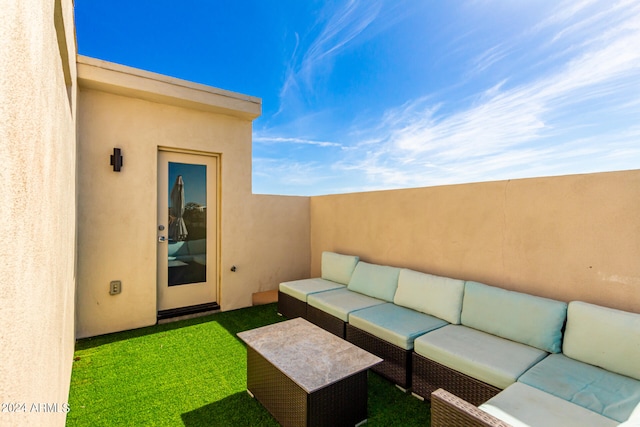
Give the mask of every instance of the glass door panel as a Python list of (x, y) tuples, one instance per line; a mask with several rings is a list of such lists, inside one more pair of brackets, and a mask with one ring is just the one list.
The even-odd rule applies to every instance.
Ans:
[(160, 150), (158, 154), (158, 240), (157, 263), (157, 308), (159, 312), (170, 310), (216, 303), (218, 292), (218, 193), (219, 158), (214, 155), (200, 155)]
[(206, 282), (207, 238), (207, 172), (206, 165), (202, 165), (168, 162), (168, 178), (169, 186), (167, 195), (169, 203), (168, 210), (168, 275), (168, 287), (193, 283)]

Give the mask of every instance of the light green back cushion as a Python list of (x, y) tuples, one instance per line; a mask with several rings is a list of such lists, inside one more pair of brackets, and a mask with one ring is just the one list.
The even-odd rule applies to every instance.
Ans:
[(562, 302), (490, 286), (475, 282), (466, 282), (461, 319), (461, 324), (498, 336), (532, 346), (551, 353), (557, 353), (561, 351), (562, 339), (562, 328), (566, 318), (567, 304)]
[(326, 251), (322, 253), (321, 270), (321, 276), (323, 279), (346, 285), (348, 284), (355, 268), (359, 260), (359, 256), (344, 255)]
[(603, 368), (610, 371), (640, 380), (640, 314), (626, 312), (577, 301), (573, 301), (569, 305), (563, 352), (568, 357)]
[(353, 291), (389, 302), (393, 302), (394, 297), (397, 288), (400, 269), (395, 267), (383, 266), (368, 263), (360, 261), (357, 265), (349, 282), (348, 289)]
[(402, 269), (399, 274), (398, 287), (394, 299), (394, 303), (414, 310), (440, 318), (452, 324), (459, 324), (464, 290), (464, 281), (414, 271), (407, 269)]

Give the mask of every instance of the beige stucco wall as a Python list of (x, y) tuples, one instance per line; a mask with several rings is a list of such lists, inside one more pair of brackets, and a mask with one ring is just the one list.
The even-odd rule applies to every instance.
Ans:
[[(235, 213), (229, 212), (234, 218), (223, 219), (227, 232), (223, 246), (223, 280), (222, 299), (224, 303), (223, 309), (229, 309), (250, 306), (252, 302), (252, 293), (277, 289), (279, 283), (283, 281), (295, 280), (309, 277), (310, 263), (309, 218), (309, 198), (266, 195), (253, 195), (244, 201), (246, 208)], [(236, 273), (230, 272), (230, 265), (237, 265)]]
[(32, 413), (32, 405), (40, 403), (57, 404), (60, 411), (67, 402), (74, 346), (75, 228), (75, 121), (75, 43), (72, 1), (24, 1), (0, 0), (0, 151), (3, 162), (0, 172), (1, 191), (0, 216), (0, 233), (2, 237), (0, 275), (0, 402), (24, 404), (25, 412), (0, 413), (0, 426), (22, 425), (64, 425), (65, 413)]
[(328, 250), (359, 255), (365, 261), (411, 268), (421, 271), (484, 283), (566, 301), (580, 300), (640, 313), (640, 175), (640, 171), (630, 171), (555, 177), (316, 197), (311, 198), (311, 229), (312, 275), (319, 275), (321, 251)]
[[(220, 283), (218, 302), (224, 311), (251, 305), (251, 293), (276, 288), (279, 281), (308, 276), (310, 262), (309, 227), (309, 199), (301, 197), (255, 196), (251, 194), (251, 143), (252, 121), (260, 112), (260, 100), (87, 58), (80, 58), (79, 70), (80, 92), (79, 98), (78, 203), (78, 268), (77, 337), (84, 337), (150, 325), (156, 323), (157, 179), (157, 158), (158, 146), (220, 154), (221, 167), (220, 192)], [(122, 149), (124, 165), (120, 173), (113, 172), (108, 160), (114, 146)], [(121, 280), (123, 289), (120, 295), (109, 295), (108, 287), (111, 280)], [(237, 272), (231, 272), (231, 265), (237, 265)]]

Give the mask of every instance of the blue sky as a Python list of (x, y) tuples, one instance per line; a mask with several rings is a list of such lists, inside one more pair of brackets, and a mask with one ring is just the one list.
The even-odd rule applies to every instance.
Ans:
[(487, 0), (451, 1), (429, 0), (264, 1), (250, 0), (125, 0), (75, 0), (78, 53), (262, 98), (263, 114), (253, 124), (253, 189), (254, 193), (313, 195), (634, 169), (640, 168), (640, 3), (636, 0)]

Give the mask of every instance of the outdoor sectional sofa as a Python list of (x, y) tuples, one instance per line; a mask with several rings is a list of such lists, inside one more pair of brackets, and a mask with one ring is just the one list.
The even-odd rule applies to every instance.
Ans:
[(328, 252), (323, 252), (321, 262), (321, 278), (313, 278), (281, 283), (278, 290), (278, 313), (289, 318), (302, 317), (307, 319), (307, 300), (308, 296), (315, 293), (344, 288), (349, 282), (355, 268), (359, 261), (359, 257), (339, 254)]
[[(280, 283), (278, 305), (280, 313), (289, 317), (301, 316), (384, 359), (374, 370), (404, 389), (410, 388), (417, 397), (431, 399), (434, 426), (468, 425), (617, 425), (640, 411), (640, 386), (640, 315), (578, 302), (566, 303), (477, 283), (432, 275), (411, 270), (365, 263), (356, 257), (324, 252), (322, 260), (322, 278)], [(574, 417), (576, 422), (567, 424), (567, 417)], [(292, 299), (297, 307), (295, 311), (290, 310)]]
[(515, 382), (523, 373), (550, 354), (561, 352), (562, 330), (566, 317), (566, 303), (468, 281), (465, 285), (459, 324), (451, 324), (416, 339), (413, 357), (413, 393), (425, 398), (439, 388), (443, 388), (476, 405), (486, 401)]
[(372, 369), (405, 390), (411, 386), (411, 356), (414, 338), (458, 320), (465, 282), (399, 268), (377, 265), (359, 261), (357, 257), (324, 252), (322, 259), (322, 277), (281, 283), (279, 287), (278, 312), (287, 317), (300, 316), (382, 358), (383, 362)]
[(522, 374), (517, 381), (478, 407), (457, 396), (452, 392), (439, 389), (432, 394), (432, 427), (457, 426), (611, 426), (640, 427), (640, 315), (576, 301), (569, 303), (566, 327), (563, 340), (562, 353), (552, 353)]

